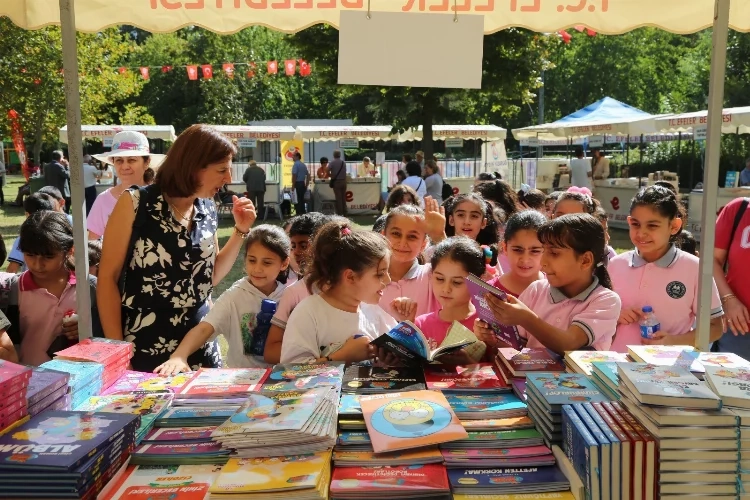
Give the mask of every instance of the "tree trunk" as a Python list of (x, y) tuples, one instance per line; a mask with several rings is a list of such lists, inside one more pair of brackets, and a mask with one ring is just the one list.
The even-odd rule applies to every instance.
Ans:
[(423, 117), (422, 124), (423, 128), (422, 139), (422, 149), (424, 153), (424, 157), (425, 161), (433, 159), (433, 132), (434, 112), (437, 101), (429, 90), (428, 90), (423, 99)]
[(34, 126), (34, 133), (33, 156), (34, 164), (41, 166), (41, 151), (43, 144), (43, 134), (44, 118), (44, 114), (40, 112), (36, 119)]

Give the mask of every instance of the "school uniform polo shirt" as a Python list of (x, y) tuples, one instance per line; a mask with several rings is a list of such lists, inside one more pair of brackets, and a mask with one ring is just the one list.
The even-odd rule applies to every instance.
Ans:
[(390, 303), (395, 299), (401, 297), (407, 297), (417, 301), (417, 310), (416, 315), (419, 316), (439, 310), (439, 306), (434, 296), (432, 286), (432, 269), (430, 264), (426, 264), (420, 265), (415, 258), (414, 263), (404, 276), (399, 281), (391, 281), (385, 288), (379, 303), (382, 309), (395, 318), (397, 316)]
[(76, 309), (76, 279), (75, 274), (71, 272), (66, 286), (59, 299), (44, 288), (39, 287), (35, 282), (30, 272), (26, 270), (19, 279), (19, 329), (21, 333), (21, 345), (19, 354), (21, 363), (36, 366), (50, 360), (47, 351), (58, 335), (62, 334), (62, 321), (66, 312)]
[[(597, 350), (608, 350), (615, 332), (620, 312), (620, 298), (614, 292), (599, 284), (598, 280), (595, 276), (592, 284), (576, 296), (568, 298), (558, 289), (551, 286), (547, 280), (539, 280), (534, 282), (519, 296), (519, 300), (532, 310), (541, 319), (551, 325), (562, 330), (567, 330), (572, 324), (580, 327), (586, 334), (588, 338), (587, 346), (591, 346)], [(527, 348), (541, 348), (546, 347), (523, 328), (519, 327), (519, 334), (528, 339)]]
[[(609, 262), (608, 271), (613, 282), (614, 288), (621, 298), (623, 310), (632, 309), (641, 309), (645, 306), (651, 306), (660, 323), (661, 330), (674, 335), (684, 334), (692, 330), (698, 310), (698, 299), (699, 259), (672, 246), (663, 257), (654, 262), (648, 263), (634, 250), (619, 255)], [(641, 345), (640, 326), (637, 322), (629, 325), (618, 325), (616, 336), (612, 345), (612, 350), (625, 353), (628, 345)], [(712, 286), (711, 319), (724, 315), (715, 282)]]

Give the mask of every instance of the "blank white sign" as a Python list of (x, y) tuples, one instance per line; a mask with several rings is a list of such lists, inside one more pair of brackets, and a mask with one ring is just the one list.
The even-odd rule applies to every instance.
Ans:
[(484, 16), (459, 14), (455, 23), (453, 14), (386, 12), (371, 11), (369, 20), (365, 11), (341, 10), (339, 40), (338, 84), (451, 88), (481, 88), (484, 27)]

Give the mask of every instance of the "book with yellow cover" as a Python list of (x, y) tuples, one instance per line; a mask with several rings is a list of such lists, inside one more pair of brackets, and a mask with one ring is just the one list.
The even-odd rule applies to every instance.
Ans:
[(238, 458), (230, 459), (220, 472), (219, 476), (209, 490), (213, 498), (215, 494), (258, 494), (259, 498), (273, 498), (279, 493), (289, 494), (293, 490), (295, 497), (300, 494), (296, 490), (304, 490), (319, 491), (319, 498), (325, 498), (330, 477), (330, 469), (331, 451), (326, 451), (312, 454), (267, 458)]
[(360, 401), (365, 421), (372, 443), (374, 451), (377, 453), (407, 449), (438, 444), (467, 438), (468, 435), (443, 394), (438, 391), (423, 390), (361, 397)]
[(362, 467), (412, 465), (420, 464), (443, 463), (443, 456), (437, 447), (430, 447), (413, 450), (406, 450), (379, 454), (365, 451), (334, 451), (333, 455), (334, 465), (337, 467)]
[(454, 500), (576, 500), (570, 491), (563, 491), (561, 492), (533, 493), (513, 494), (456, 494), (453, 496)]

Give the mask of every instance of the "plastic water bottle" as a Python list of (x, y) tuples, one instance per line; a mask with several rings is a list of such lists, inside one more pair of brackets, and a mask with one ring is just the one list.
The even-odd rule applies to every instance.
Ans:
[(640, 322), (641, 337), (645, 339), (652, 339), (656, 333), (660, 330), (660, 323), (651, 306), (645, 306), (641, 309), (645, 317)]
[(276, 312), (277, 306), (276, 302), (268, 299), (264, 299), (261, 304), (261, 311), (256, 315), (257, 324), (253, 331), (252, 335), (251, 350), (250, 354), (257, 356), (263, 356), (266, 341), (271, 324), (271, 320)]

